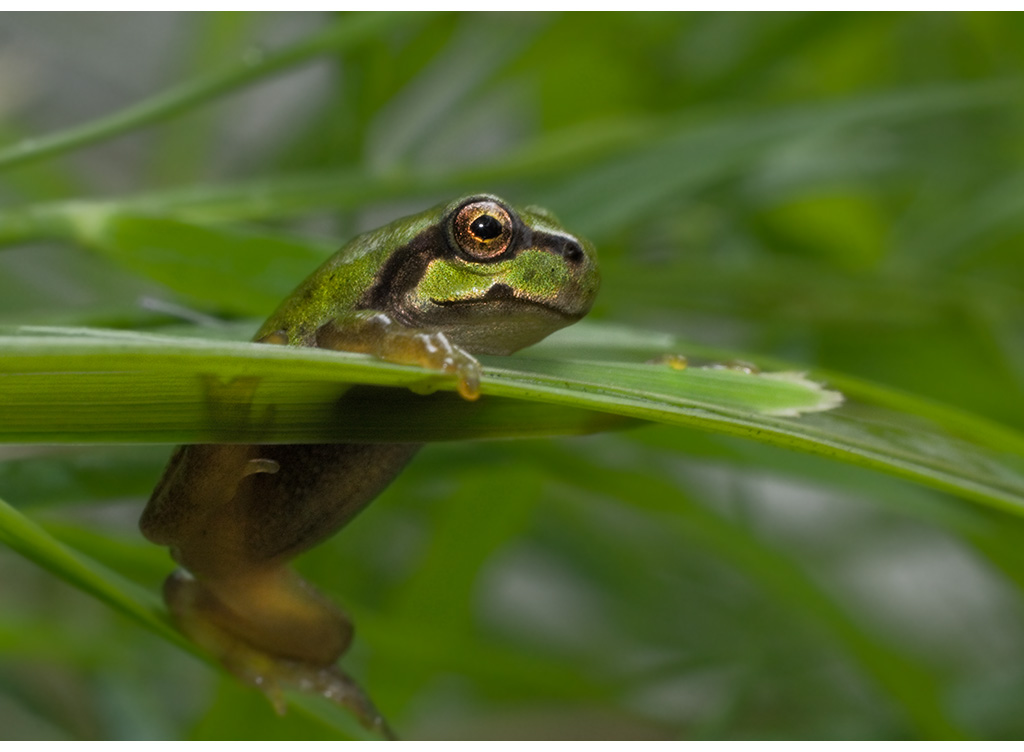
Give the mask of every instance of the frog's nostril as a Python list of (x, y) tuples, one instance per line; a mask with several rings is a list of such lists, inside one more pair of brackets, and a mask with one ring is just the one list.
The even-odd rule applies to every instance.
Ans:
[(564, 258), (571, 263), (578, 263), (583, 260), (584, 254), (582, 247), (576, 241), (568, 240), (563, 247), (562, 252)]

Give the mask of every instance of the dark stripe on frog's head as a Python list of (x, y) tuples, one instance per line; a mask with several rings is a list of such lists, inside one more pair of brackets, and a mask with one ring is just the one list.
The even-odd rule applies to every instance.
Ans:
[(415, 287), (423, 276), (430, 262), (447, 254), (450, 255), (444, 233), (440, 227), (435, 225), (415, 236), (411, 241), (392, 252), (391, 256), (380, 269), (372, 286), (366, 290), (355, 306), (358, 310), (371, 310), (393, 313), (397, 311), (401, 300), (407, 291)]
[(460, 208), (474, 202), (488, 200), (501, 204), (508, 212), (514, 224), (513, 237), (506, 251), (490, 259), (469, 259), (471, 263), (484, 265), (507, 261), (526, 249), (544, 250), (564, 258), (570, 264), (583, 262), (585, 254), (578, 240), (569, 235), (532, 229), (524, 223), (518, 213), (501, 200), (487, 194), (463, 199), (444, 215), (440, 222), (424, 230), (403, 246), (396, 249), (378, 272), (374, 283), (357, 302), (356, 309), (381, 311), (403, 317), (402, 304), (408, 293), (419, 284), (431, 262), (438, 259), (453, 259), (462, 255), (453, 239), (450, 230), (451, 221)]

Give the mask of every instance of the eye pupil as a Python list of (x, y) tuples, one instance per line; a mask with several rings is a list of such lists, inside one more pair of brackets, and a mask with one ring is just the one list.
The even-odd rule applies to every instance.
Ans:
[(514, 225), (512, 217), (502, 205), (485, 197), (477, 200), (469, 200), (459, 209), (451, 220), (450, 231), (450, 239), (463, 255), (475, 261), (484, 262), (500, 258), (509, 248), (513, 238)]
[(482, 241), (492, 240), (502, 234), (503, 228), (499, 220), (490, 215), (484, 214), (479, 217), (472, 222), (469, 229), (473, 236)]

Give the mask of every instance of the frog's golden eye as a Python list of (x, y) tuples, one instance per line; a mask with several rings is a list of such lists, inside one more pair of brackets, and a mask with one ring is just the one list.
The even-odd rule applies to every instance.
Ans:
[(507, 250), (512, 240), (513, 223), (508, 211), (498, 203), (484, 200), (467, 204), (458, 211), (453, 220), (453, 236), (460, 249), (469, 256), (482, 260), (494, 258)]

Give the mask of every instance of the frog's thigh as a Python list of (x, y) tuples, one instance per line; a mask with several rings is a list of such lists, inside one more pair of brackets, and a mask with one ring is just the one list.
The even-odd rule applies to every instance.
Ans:
[(248, 577), (224, 581), (197, 580), (184, 571), (175, 572), (165, 583), (165, 597), (176, 622), (186, 634), (216, 654), (230, 666), (260, 674), (266, 671), (259, 666), (258, 653), (323, 666), (333, 664), (347, 648), (352, 638), (352, 624), (336, 607), (290, 570), (280, 567), (272, 570), (257, 572)]
[(231, 499), (196, 511), (188, 528), (182, 528), (173, 543), (177, 560), (192, 574), (178, 573), (168, 580), (165, 590), (166, 600), (182, 630), (229, 663), (250, 667), (260, 659), (252, 651), (324, 666), (334, 662), (351, 640), (351, 624), (337, 608), (285, 566), (291, 558), (335, 532), (379, 493), (415, 452), (416, 445), (304, 445), (252, 446), (258, 457), (249, 460), (274, 471), (253, 472), (241, 478)]
[(263, 455), (278, 465), (278, 472), (253, 474), (244, 479), (240, 486), (234, 512), (243, 519), (242, 542), (245, 547), (244, 554), (251, 566), (286, 561), (330, 536), (343, 526), (381, 492), (416, 452), (419, 446), (411, 444), (338, 444), (334, 445), (284, 445), (263, 447)]

